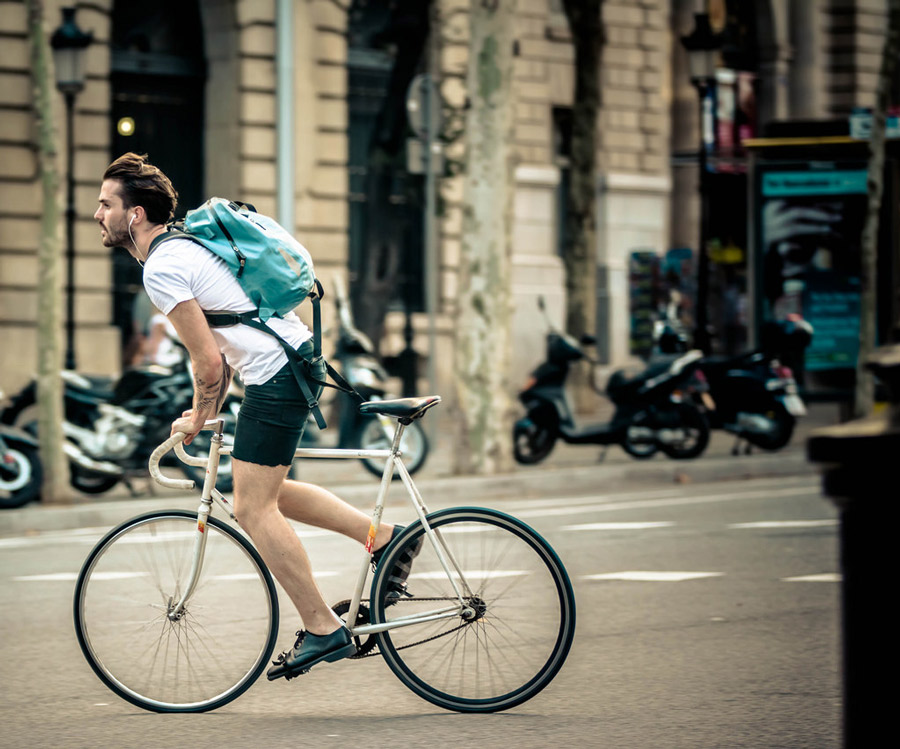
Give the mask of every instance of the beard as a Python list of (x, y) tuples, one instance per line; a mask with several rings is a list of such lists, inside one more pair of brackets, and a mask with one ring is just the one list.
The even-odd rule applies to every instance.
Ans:
[(133, 247), (126, 228), (120, 227), (117, 228), (108, 226), (101, 225), (100, 229), (105, 231), (105, 234), (101, 232), (101, 240), (104, 247), (121, 247), (127, 249)]

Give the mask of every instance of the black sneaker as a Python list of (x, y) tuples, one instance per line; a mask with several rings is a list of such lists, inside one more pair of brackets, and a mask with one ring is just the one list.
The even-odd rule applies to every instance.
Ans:
[[(395, 563), (387, 578), (386, 599), (390, 599), (394, 602), (403, 597), (411, 597), (407, 590), (407, 580), (411, 571), (412, 562), (421, 550), (424, 539), (424, 535), (411, 547), (406, 547)], [(394, 526), (390, 540), (385, 546), (372, 553), (373, 570), (376, 569), (385, 551), (399, 534), (404, 530), (404, 526)]]
[(283, 676), (289, 679), (300, 674), (305, 673), (313, 666), (321, 662), (333, 662), (356, 654), (356, 648), (346, 627), (342, 627), (333, 633), (326, 635), (316, 635), (302, 630), (296, 633), (297, 639), (293, 648), (289, 651), (281, 653), (267, 673), (267, 679), (273, 680)]

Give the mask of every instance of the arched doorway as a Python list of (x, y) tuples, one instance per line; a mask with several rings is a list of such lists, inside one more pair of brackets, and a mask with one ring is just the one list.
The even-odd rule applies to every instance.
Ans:
[[(206, 69), (202, 22), (197, 0), (161, 0), (151, 5), (118, 0), (112, 14), (111, 70), (111, 93), (112, 159), (128, 151), (144, 153), (171, 178), (179, 196), (178, 216), (203, 200), (204, 100)], [(141, 269), (124, 249), (116, 248), (113, 255), (114, 275), (113, 321), (122, 333), (123, 367), (132, 362), (150, 310), (142, 292)]]

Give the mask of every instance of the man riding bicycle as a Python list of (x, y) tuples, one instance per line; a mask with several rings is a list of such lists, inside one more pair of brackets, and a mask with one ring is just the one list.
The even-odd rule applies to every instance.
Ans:
[[(246, 325), (210, 328), (203, 311), (224, 310), (243, 312), (256, 309), (224, 261), (189, 239), (175, 238), (159, 244), (177, 207), (177, 194), (166, 174), (139, 155), (128, 152), (111, 163), (104, 173), (96, 214), (104, 247), (124, 247), (144, 267), (143, 282), (151, 301), (172, 323), (191, 358), (194, 375), (193, 407), (172, 422), (172, 434), (183, 432), (188, 445), (207, 420), (216, 417), (234, 370), (239, 373), (247, 389), (237, 422), (232, 453), (235, 515), (296, 607), (305, 628), (281, 663), (269, 671), (270, 678), (302, 672), (319, 662), (340, 660), (356, 652), (349, 632), (321, 596), (306, 551), (287, 519), (335, 531), (365, 544), (371, 519), (322, 487), (286, 479), (310, 409), (278, 339)], [(294, 313), (267, 322), (285, 340), (307, 358), (312, 354), (312, 333)], [(382, 551), (401, 528), (381, 523), (371, 548), (376, 564)], [(310, 379), (309, 386), (315, 392), (319, 384)]]

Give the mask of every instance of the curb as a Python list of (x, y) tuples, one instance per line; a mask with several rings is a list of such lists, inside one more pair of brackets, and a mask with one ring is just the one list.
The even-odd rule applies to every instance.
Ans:
[[(489, 504), (491, 499), (505, 499), (602, 494), (618, 490), (620, 483), (665, 485), (697, 483), (776, 476), (815, 475), (818, 470), (806, 460), (805, 446), (803, 442), (773, 454), (757, 454), (735, 458), (727, 455), (706, 456), (690, 461), (656, 460), (549, 466), (523, 467), (509, 474), (490, 476), (423, 476), (415, 481), (427, 504), (431, 496), (446, 504)], [(90, 499), (74, 505), (42, 505), (37, 503), (16, 509), (0, 511), (0, 536), (21, 535), (81, 528), (110, 527), (135, 515), (157, 509), (196, 509), (198, 501), (196, 494), (172, 493), (160, 489), (157, 495), (132, 499)], [(378, 481), (373, 477), (368, 481), (328, 485), (329, 489), (357, 508), (371, 507), (378, 488)], [(405, 504), (405, 493), (399, 485), (388, 496), (388, 505)]]

